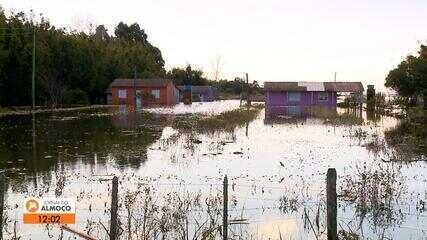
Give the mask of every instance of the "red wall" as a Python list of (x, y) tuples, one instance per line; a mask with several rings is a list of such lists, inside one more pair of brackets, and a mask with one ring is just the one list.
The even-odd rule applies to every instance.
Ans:
[[(115, 105), (129, 105), (133, 106), (134, 104), (134, 95), (135, 90), (141, 90), (141, 91), (151, 93), (151, 90), (156, 90), (156, 89), (160, 90), (160, 98), (156, 100), (153, 102), (144, 102), (144, 100), (142, 100), (142, 104), (145, 105), (152, 104), (157, 105), (170, 105), (171, 103), (168, 99), (168, 95), (167, 86), (165, 87), (136, 87), (134, 91), (134, 87), (112, 87), (112, 104)], [(119, 100), (118, 91), (120, 90), (126, 90), (127, 94), (126, 93), (126, 98), (120, 99)]]

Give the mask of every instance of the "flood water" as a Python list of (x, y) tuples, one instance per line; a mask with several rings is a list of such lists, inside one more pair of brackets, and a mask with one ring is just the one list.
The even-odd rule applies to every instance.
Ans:
[[(329, 167), (337, 170), (338, 212), (338, 229), (356, 233), (363, 239), (427, 239), (427, 216), (425, 204), (427, 200), (427, 163), (423, 161), (394, 161), (399, 153), (386, 143), (385, 133), (398, 125), (399, 120), (391, 117), (378, 117), (373, 120), (362, 113), (359, 123), (332, 123), (326, 119), (309, 117), (299, 118), (284, 118), (274, 121), (266, 120), (264, 110), (252, 121), (231, 131), (182, 133), (169, 124), (173, 114), (192, 113), (192, 107), (178, 106), (171, 109), (153, 109), (148, 112), (129, 112), (124, 109), (97, 109), (75, 112), (0, 117), (0, 166), (8, 180), (5, 212), (7, 224), (3, 232), (10, 239), (15, 232), (23, 239), (39, 239), (56, 238), (73, 239), (72, 235), (61, 231), (55, 226), (22, 225), (22, 204), (25, 197), (44, 196), (71, 197), (77, 200), (77, 223), (71, 226), (100, 239), (108, 239), (103, 225), (108, 229), (111, 184), (112, 175), (119, 176), (119, 215), (123, 228), (122, 239), (127, 239), (129, 214), (133, 214), (131, 232), (135, 232), (141, 216), (157, 217), (166, 223), (168, 211), (178, 212), (176, 207), (188, 202), (186, 212), (191, 212), (186, 218), (192, 239), (201, 221), (209, 220), (210, 224), (221, 224), (223, 179), (226, 174), (229, 182), (229, 219), (231, 223), (228, 235), (243, 239), (326, 239), (326, 173)], [(194, 112), (201, 114), (214, 114), (237, 108), (239, 101), (218, 102), (193, 104)]]

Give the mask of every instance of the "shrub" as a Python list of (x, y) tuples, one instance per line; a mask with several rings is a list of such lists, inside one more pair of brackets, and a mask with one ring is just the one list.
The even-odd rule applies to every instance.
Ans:
[(69, 90), (66, 90), (64, 94), (64, 103), (67, 105), (75, 105), (73, 104), (80, 105), (85, 105), (89, 104), (88, 96), (86, 92), (82, 90), (78, 89), (73, 89)]

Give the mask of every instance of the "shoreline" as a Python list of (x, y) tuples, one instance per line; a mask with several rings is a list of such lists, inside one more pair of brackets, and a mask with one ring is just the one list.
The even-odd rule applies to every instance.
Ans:
[(106, 108), (114, 108), (118, 106), (112, 105), (90, 105), (88, 106), (71, 107), (61, 108), (44, 108), (40, 109), (40, 108), (33, 111), (30, 109), (24, 109), (20, 110), (18, 109), (4, 108), (0, 108), (0, 117), (3, 117), (13, 115), (29, 115), (33, 113), (41, 113), (56, 112), (60, 112), (75, 111), (82, 110)]

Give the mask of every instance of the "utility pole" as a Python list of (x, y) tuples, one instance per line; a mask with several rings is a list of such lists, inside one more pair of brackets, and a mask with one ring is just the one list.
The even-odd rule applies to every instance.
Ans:
[(246, 73), (246, 94), (247, 106), (250, 106), (251, 105), (250, 94), (250, 89), (248, 77), (248, 73)]
[(136, 105), (137, 96), (136, 95), (136, 82), (137, 74), (136, 65), (134, 68), (134, 79), (133, 83), (134, 95), (134, 104), (135, 110), (137, 106)]
[(334, 75), (334, 82), (336, 82), (337, 78), (337, 72), (335, 72)]
[(34, 23), (33, 24), (33, 45), (32, 62), (32, 109), (34, 112), (35, 108), (35, 53), (36, 55), (35, 46), (35, 33), (36, 31)]
[(241, 78), (242, 82), (241, 80), (241, 85), (240, 100), (240, 108), (242, 106), (242, 102), (244, 97), (244, 80), (242, 79)]

